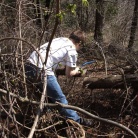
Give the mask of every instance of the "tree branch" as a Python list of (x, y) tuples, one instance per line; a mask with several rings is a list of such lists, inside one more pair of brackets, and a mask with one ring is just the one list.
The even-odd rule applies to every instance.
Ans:
[[(62, 107), (63, 108), (71, 109), (79, 112), (85, 115), (98, 121), (99, 121), (113, 125), (122, 129), (130, 134), (135, 138), (138, 138), (134, 132), (127, 127), (121, 124), (111, 120), (102, 118), (92, 114), (86, 111), (85, 110), (75, 106), (67, 105), (62, 104), (57, 102), (56, 104), (46, 103), (44, 103), (44, 106), (56, 108)], [(27, 102), (37, 105), (39, 105), (39, 102), (28, 100), (30, 99), (24, 99), (23, 97), (17, 96), (17, 95), (10, 92), (9, 93), (10, 95), (14, 97), (19, 99), (21, 101), (22, 99), (22, 102)], [(0, 89), (0, 92), (6, 94), (7, 94), (7, 91), (6, 91), (2, 89)]]

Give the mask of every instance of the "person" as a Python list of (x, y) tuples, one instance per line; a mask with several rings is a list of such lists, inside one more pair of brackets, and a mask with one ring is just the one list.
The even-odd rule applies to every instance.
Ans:
[[(65, 95), (63, 93), (55, 75), (55, 70), (62, 66), (65, 66), (65, 75), (68, 77), (72, 77), (72, 76), (81, 74), (81, 73), (78, 66), (77, 68), (77, 59), (78, 55), (77, 51), (80, 49), (81, 45), (85, 40), (85, 34), (84, 32), (80, 30), (75, 30), (77, 31), (73, 31), (69, 36), (69, 38), (65, 37), (60, 37), (53, 39), (51, 43), (50, 48), (48, 55), (46, 66), (47, 82), (47, 95), (53, 103), (58, 102), (64, 104), (68, 104), (68, 102)], [(40, 73), (43, 67), (43, 64), (41, 60), (36, 51), (33, 51), (27, 60), (27, 63), (25, 67), (26, 73), (27, 78), (32, 77), (34, 81), (36, 78), (36, 74), (38, 74), (38, 69)], [(71, 119), (83, 125), (87, 125), (88, 126), (92, 125), (90, 120), (79, 116), (76, 111), (69, 109), (61, 108), (59, 112), (62, 115), (69, 119)], [(41, 54), (41, 56), (45, 61), (46, 55), (46, 51), (48, 44), (48, 42), (44, 44), (38, 49), (40, 54)], [(39, 87), (43, 88), (43, 83), (39, 84)]]

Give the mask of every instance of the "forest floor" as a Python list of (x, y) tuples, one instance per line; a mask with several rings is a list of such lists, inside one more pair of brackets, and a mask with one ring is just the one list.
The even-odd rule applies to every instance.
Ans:
[[(69, 105), (73, 105), (82, 108), (90, 113), (102, 118), (108, 119), (116, 122), (122, 124), (130, 129), (138, 136), (138, 105), (136, 106), (133, 102), (132, 94), (133, 96), (133, 90), (129, 87), (127, 91), (124, 89), (95, 89), (91, 90), (83, 87), (83, 81), (84, 77), (76, 77), (68, 79), (64, 76), (59, 76), (58, 79), (60, 85), (63, 91), (67, 98)], [(113, 125), (92, 119), (93, 123), (93, 127), (83, 127), (86, 134), (86, 138), (134, 138), (127, 132)], [(17, 100), (18, 104), (14, 104), (17, 110), (17, 116), (20, 115), (15, 119), (21, 123), (25, 123), (28, 127), (32, 127), (35, 117), (37, 108), (38, 110), (38, 105), (26, 104), (21, 102)], [(40, 118), (38, 126), (39, 129), (48, 127), (51, 125), (52, 127), (54, 122), (52, 116), (58, 116), (58, 113), (52, 112), (50, 115), (49, 112), (43, 112), (43, 116), (42, 114)], [(16, 128), (13, 122), (13, 120), (8, 118), (7, 114), (0, 114), (1, 116), (4, 115), (4, 118), (0, 120), (0, 129), (3, 128), (4, 132), (9, 133), (13, 132), (16, 136), (15, 132)], [(92, 64), (87, 66), (88, 72), (85, 77), (101, 77), (105, 76), (105, 71), (104, 67), (100, 65), (96, 66)], [(19, 91), (24, 93), (24, 88), (23, 90), (19, 79), (19, 84), (14, 85), (10, 81), (12, 90), (17, 90), (16, 95)], [(32, 100), (40, 101), (40, 99), (34, 91), (36, 90), (33, 86), (28, 92), (31, 96)], [(20, 133), (26, 137), (27, 137), (30, 130), (23, 127), (19, 125)], [(5, 97), (1, 105), (3, 104), (3, 108), (7, 109), (8, 105)], [(49, 132), (53, 135), (59, 132), (53, 127)], [(34, 138), (40, 138), (38, 135), (41, 135), (41, 138), (44, 138), (40, 133), (40, 132), (36, 132)], [(46, 135), (45, 138), (54, 138), (56, 137), (49, 137), (47, 132), (42, 132)], [(108, 71), (108, 75), (111, 74), (116, 74), (117, 72), (112, 71)], [(79, 115), (88, 118), (82, 114), (78, 113)], [(9, 120), (12, 121), (10, 125), (8, 124)], [(1, 126), (5, 123), (5, 128)], [(76, 137), (67, 137), (70, 138), (78, 138)], [(40, 97), (41, 95), (43, 93), (40, 93)], [(0, 136), (2, 134), (0, 131)], [(44, 114), (45, 118), (43, 119)], [(13, 77), (15, 79), (14, 74)]]
[[(138, 136), (138, 107), (136, 107), (132, 101), (132, 96), (133, 90), (129, 89), (128, 94), (125, 89), (95, 89), (91, 90), (86, 88), (83, 88), (83, 78), (66, 79), (65, 77), (61, 76), (58, 80), (65, 94), (66, 95), (70, 105), (73, 105), (81, 108), (89, 112), (102, 118), (105, 118), (116, 122), (124, 125), (130, 129)], [(94, 124), (92, 128), (84, 127), (84, 128), (86, 132), (86, 138), (132, 138), (132, 136), (128, 134), (128, 133), (110, 124), (98, 121), (97, 121), (93, 119)], [(91, 77), (96, 76), (102, 77), (106, 73), (103, 71), (101, 72), (88, 72), (87, 76)], [(107, 73), (111, 74), (114, 72), (109, 72)], [(90, 66), (89, 65), (88, 69), (92, 67)], [(80, 116), (84, 116), (81, 113)]]

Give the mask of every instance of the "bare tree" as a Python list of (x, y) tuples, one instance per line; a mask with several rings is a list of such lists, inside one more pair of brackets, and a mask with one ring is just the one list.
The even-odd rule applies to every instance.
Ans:
[[(59, 36), (61, 34), (56, 30), (60, 29), (65, 35), (74, 28), (81, 28), (88, 31), (94, 28), (90, 21), (94, 22), (94, 4), (91, 6), (83, 8), (81, 3), (79, 6), (80, 10), (81, 11), (77, 10), (78, 18), (73, 17), (74, 21), (77, 25), (72, 24), (72, 20), (67, 15), (67, 19), (71, 25), (68, 27), (64, 18), (61, 23), (60, 17), (62, 18), (67, 9), (66, 4), (61, 8), (60, 2), (64, 2), (61, 0), (47, 0), (37, 1), (32, 0), (28, 1), (24, 0), (15, 0), (11, 2), (11, 0), (3, 0), (0, 3), (0, 17), (1, 15), (0, 24), (0, 91), (0, 137), (34, 137), (59, 137), (62, 131), (61, 132), (57, 125), (62, 125), (62, 130), (67, 129), (69, 134), (75, 137), (85, 137), (85, 132), (83, 127), (76, 123), (71, 121), (67, 122), (65, 128), (63, 122), (66, 122), (65, 118), (58, 113), (57, 108), (63, 107), (76, 110), (82, 114), (94, 119), (98, 121), (102, 121), (105, 123), (110, 123), (124, 130), (135, 137), (136, 137), (134, 133), (129, 129), (118, 123), (109, 120), (103, 119), (81, 109), (86, 109), (92, 111), (88, 107), (91, 107), (92, 103), (90, 96), (92, 91), (87, 93), (86, 89), (82, 90), (81, 85), (82, 80), (77, 78), (73, 78), (73, 83), (77, 85), (66, 84), (64, 78), (61, 77), (61, 81), (62, 85), (68, 93), (68, 97), (73, 99), (71, 104), (78, 105), (76, 106), (84, 105), (79, 108), (78, 107), (62, 105), (59, 103), (53, 104), (47, 103), (46, 90), (46, 82), (43, 90), (41, 90), (33, 83), (26, 79), (24, 65), (28, 56), (32, 50), (35, 50), (41, 59), (41, 55), (37, 49), (40, 45), (46, 41), (46, 36), (50, 37), (47, 39), (49, 42), (48, 49), (50, 48), (50, 44), (55, 34)], [(103, 35), (102, 33), (104, 16), (103, 13), (104, 6), (103, 1), (97, 0), (97, 15), (95, 23), (95, 39), (99, 42), (103, 41)], [(90, 54), (89, 60), (92, 58), (91, 49), (87, 49)], [(98, 123), (98, 127), (96, 127), (96, 132), (98, 128), (100, 130), (101, 127)], [(46, 64), (48, 56), (43, 60)], [(87, 106), (85, 102), (88, 100), (89, 105)], [(38, 20), (41, 25), (36, 25)], [(77, 0), (76, 3), (80, 3), (80, 0)], [(69, 91), (69, 87), (74, 89)], [(40, 15), (36, 18), (36, 14)], [(37, 12), (33, 11), (37, 9)], [(92, 12), (93, 16), (90, 16)], [(81, 60), (85, 60), (82, 57)], [(95, 1), (90, 1), (93, 3)], [(83, 100), (84, 97), (86, 100)], [(55, 107), (56, 109), (51, 108)]]
[(104, 20), (104, 0), (96, 0), (96, 11), (95, 20), (95, 24), (94, 39), (98, 42), (102, 42), (103, 40), (103, 28), (104, 22), (103, 24)]
[(136, 30), (137, 30), (138, 18), (138, 1), (136, 0), (135, 1), (135, 2), (133, 14), (132, 22), (131, 26), (131, 30), (129, 42), (128, 47), (130, 53), (132, 50), (133, 45), (135, 40)]

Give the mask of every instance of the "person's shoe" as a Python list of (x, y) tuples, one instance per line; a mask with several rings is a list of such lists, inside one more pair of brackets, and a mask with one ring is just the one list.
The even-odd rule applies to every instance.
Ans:
[(95, 124), (93, 124), (93, 120), (92, 119), (80, 118), (80, 124), (86, 126), (91, 127)]

